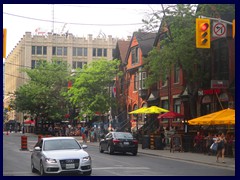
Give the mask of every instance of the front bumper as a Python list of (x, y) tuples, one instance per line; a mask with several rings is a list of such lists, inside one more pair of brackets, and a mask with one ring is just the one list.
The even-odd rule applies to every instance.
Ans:
[(60, 161), (56, 162), (58, 163), (45, 163), (44, 166), (45, 173), (50, 174), (55, 174), (74, 173), (82, 173), (92, 171), (91, 161), (84, 162), (78, 163), (80, 162), (76, 162), (69, 164), (64, 163)]

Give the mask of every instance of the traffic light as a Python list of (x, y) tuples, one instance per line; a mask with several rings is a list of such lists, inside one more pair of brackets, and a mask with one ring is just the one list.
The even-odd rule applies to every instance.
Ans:
[(6, 58), (6, 43), (7, 33), (7, 29), (4, 28), (3, 31), (3, 58)]
[(196, 21), (196, 47), (199, 48), (210, 48), (211, 39), (209, 38), (211, 38), (210, 31), (210, 19), (205, 19), (197, 18)]

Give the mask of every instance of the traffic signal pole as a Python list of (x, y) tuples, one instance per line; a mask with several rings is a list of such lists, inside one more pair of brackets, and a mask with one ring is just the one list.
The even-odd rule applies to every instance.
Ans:
[(199, 16), (199, 18), (206, 19), (214, 20), (217, 21), (231, 25), (232, 25), (232, 34), (233, 40), (235, 37), (235, 20), (234, 18), (232, 22), (231, 22), (223, 20), (219, 18), (215, 18), (203, 16)]
[(226, 21), (219, 18), (215, 18), (203, 16), (199, 16), (199, 18), (206, 19), (214, 20), (225, 23), (230, 25), (234, 24), (232, 22)]

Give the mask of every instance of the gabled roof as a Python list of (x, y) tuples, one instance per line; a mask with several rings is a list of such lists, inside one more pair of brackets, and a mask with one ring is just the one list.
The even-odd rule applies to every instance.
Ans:
[(170, 16), (164, 16), (161, 22), (159, 27), (158, 32), (157, 34), (153, 45), (156, 47), (159, 41), (163, 38), (164, 38), (164, 34), (165, 34), (169, 31), (169, 27), (167, 26), (169, 26), (171, 21), (172, 21), (174, 17)]
[(116, 58), (120, 58), (121, 61), (124, 62), (126, 58), (127, 53), (130, 43), (130, 41), (120, 40), (117, 41), (116, 50), (118, 50), (119, 54), (118, 55), (120, 56)]
[(147, 56), (149, 52), (150, 51), (152, 50), (154, 41), (157, 33), (140, 32), (139, 32), (135, 32), (133, 33), (133, 37), (135, 36), (138, 42), (140, 48), (142, 52), (143, 56)]
[(152, 50), (154, 41), (156, 37), (156, 33), (140, 32), (134, 32), (131, 40), (129, 45), (126, 57), (126, 63), (128, 60), (128, 58), (131, 51), (131, 44), (133, 40), (133, 39), (135, 36), (138, 42), (138, 45), (142, 52), (143, 57), (144, 56), (147, 56), (150, 51)]

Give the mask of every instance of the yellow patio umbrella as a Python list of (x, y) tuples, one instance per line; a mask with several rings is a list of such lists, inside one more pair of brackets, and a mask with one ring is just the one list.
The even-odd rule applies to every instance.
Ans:
[(199, 117), (188, 121), (189, 125), (231, 125), (235, 124), (235, 110), (231, 109), (226, 109), (213, 113)]
[(147, 108), (148, 107), (143, 107), (141, 108), (140, 108), (136, 110), (129, 112), (129, 114), (144, 114), (144, 112)]
[(162, 108), (161, 108), (157, 106), (150, 106), (152, 107), (148, 107), (147, 109), (144, 109), (144, 113), (147, 114), (159, 114), (165, 112), (169, 112), (169, 110)]
[(139, 109), (129, 112), (129, 114), (159, 114), (163, 112), (169, 112), (169, 110), (155, 106), (150, 106), (152, 107), (143, 107)]

